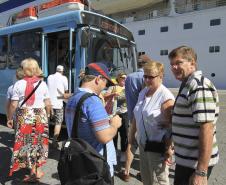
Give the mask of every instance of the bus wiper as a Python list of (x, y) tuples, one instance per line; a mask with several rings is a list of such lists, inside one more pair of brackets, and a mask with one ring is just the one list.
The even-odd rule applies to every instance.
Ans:
[(117, 44), (119, 48), (120, 58), (122, 62), (123, 63), (124, 63), (123, 58), (122, 51), (119, 40), (120, 39), (116, 38)]
[(126, 49), (124, 47), (124, 57), (126, 60), (126, 64), (128, 69), (128, 65), (129, 61), (128, 58), (129, 58), (126, 52)]
[[(119, 49), (120, 57), (120, 61), (121, 59), (122, 63), (124, 63), (123, 58), (122, 51), (119, 40), (116, 36), (117, 45)], [(106, 31), (102, 29), (100, 30), (101, 34), (106, 35), (108, 35)]]

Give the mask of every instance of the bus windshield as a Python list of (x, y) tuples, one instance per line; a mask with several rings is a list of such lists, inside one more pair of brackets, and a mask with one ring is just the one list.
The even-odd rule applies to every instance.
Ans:
[(124, 72), (129, 73), (133, 72), (134, 68), (134, 63), (133, 48), (135, 45), (131, 42), (126, 39), (126, 38), (100, 30), (95, 30), (89, 29), (88, 32), (88, 39), (89, 37), (88, 46), (86, 50), (87, 52), (87, 63), (94, 62), (98, 62), (105, 63), (111, 73), (111, 76), (116, 76), (119, 71), (123, 71)]

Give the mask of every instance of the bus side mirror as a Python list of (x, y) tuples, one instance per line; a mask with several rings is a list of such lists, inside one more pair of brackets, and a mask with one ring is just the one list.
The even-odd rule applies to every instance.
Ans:
[(82, 30), (81, 39), (81, 47), (88, 47), (89, 39), (89, 35), (90, 35), (88, 30), (86, 29), (87, 30)]

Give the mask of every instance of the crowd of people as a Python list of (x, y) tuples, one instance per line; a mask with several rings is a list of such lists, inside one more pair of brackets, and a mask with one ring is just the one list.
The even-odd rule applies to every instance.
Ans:
[[(84, 101), (81, 109), (82, 113), (78, 123), (78, 136), (88, 142), (97, 152), (103, 155), (106, 146), (107, 161), (112, 179), (111, 184), (114, 184), (114, 167), (117, 163), (117, 152), (121, 162), (125, 162), (119, 177), (128, 182), (130, 178), (130, 169), (136, 150), (139, 149), (140, 169), (141, 180), (144, 185), (170, 185), (169, 170), (175, 157), (175, 166), (174, 185), (207, 185), (212, 170), (219, 160), (219, 155), (216, 137), (216, 124), (219, 113), (219, 100), (217, 90), (211, 81), (203, 75), (197, 67), (197, 55), (193, 49), (187, 46), (180, 46), (169, 53), (169, 60), (172, 72), (175, 78), (181, 82), (176, 98), (164, 84), (164, 63), (151, 59), (146, 55), (140, 56), (137, 63), (138, 70), (130, 75), (121, 70), (116, 77), (116, 83), (112, 82), (107, 66), (102, 63), (89, 63), (80, 76), (81, 80), (80, 86), (73, 96), (68, 93), (68, 79), (63, 75), (64, 67), (60, 65), (56, 67), (56, 73), (49, 76), (46, 84), (41, 70), (37, 62), (31, 58), (26, 59), (21, 62), (21, 67), (17, 71), (17, 82), (8, 88), (7, 99), (7, 125), (11, 128), (15, 128), (15, 139), (10, 170), (10, 176), (16, 171), (22, 168), (29, 168), (30, 174), (24, 177), (23, 182), (30, 182), (37, 181), (45, 175), (41, 168), (45, 164), (48, 157), (49, 131), (48, 119), (52, 120), (55, 124), (53, 140), (53, 147), (59, 148), (58, 140), (64, 115), (63, 98), (68, 98), (65, 110), (65, 120), (69, 138), (71, 135), (76, 105), (85, 93), (93, 93), (97, 96), (91, 96)], [(118, 134), (120, 134), (120, 151), (119, 153)]]

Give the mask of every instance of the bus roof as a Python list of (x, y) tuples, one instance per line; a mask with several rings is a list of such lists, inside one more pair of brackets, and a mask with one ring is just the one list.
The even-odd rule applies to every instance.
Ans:
[[(70, 11), (52, 16), (41, 18), (35, 20), (17, 24), (2, 28), (0, 28), (0, 35), (6, 35), (23, 31), (35, 29), (42, 28), (44, 31), (50, 29), (55, 29), (65, 27), (72, 27), (76, 26), (73, 24), (84, 24), (96, 26), (101, 28), (100, 26), (101, 21), (106, 20), (107, 20), (107, 23), (116, 26), (120, 28), (120, 32), (117, 34), (120, 34), (128, 38), (129, 40), (134, 41), (133, 35), (132, 34), (126, 27), (114, 20), (103, 15), (92, 12), (80, 10), (75, 10), (77, 11)], [(90, 21), (86, 19), (81, 16), (82, 13), (89, 16), (86, 17), (90, 17)], [(105, 27), (102, 27), (102, 29), (107, 29), (108, 31), (112, 32), (112, 30), (108, 30), (105, 23)], [(96, 15), (96, 19), (91, 18), (92, 15)]]

